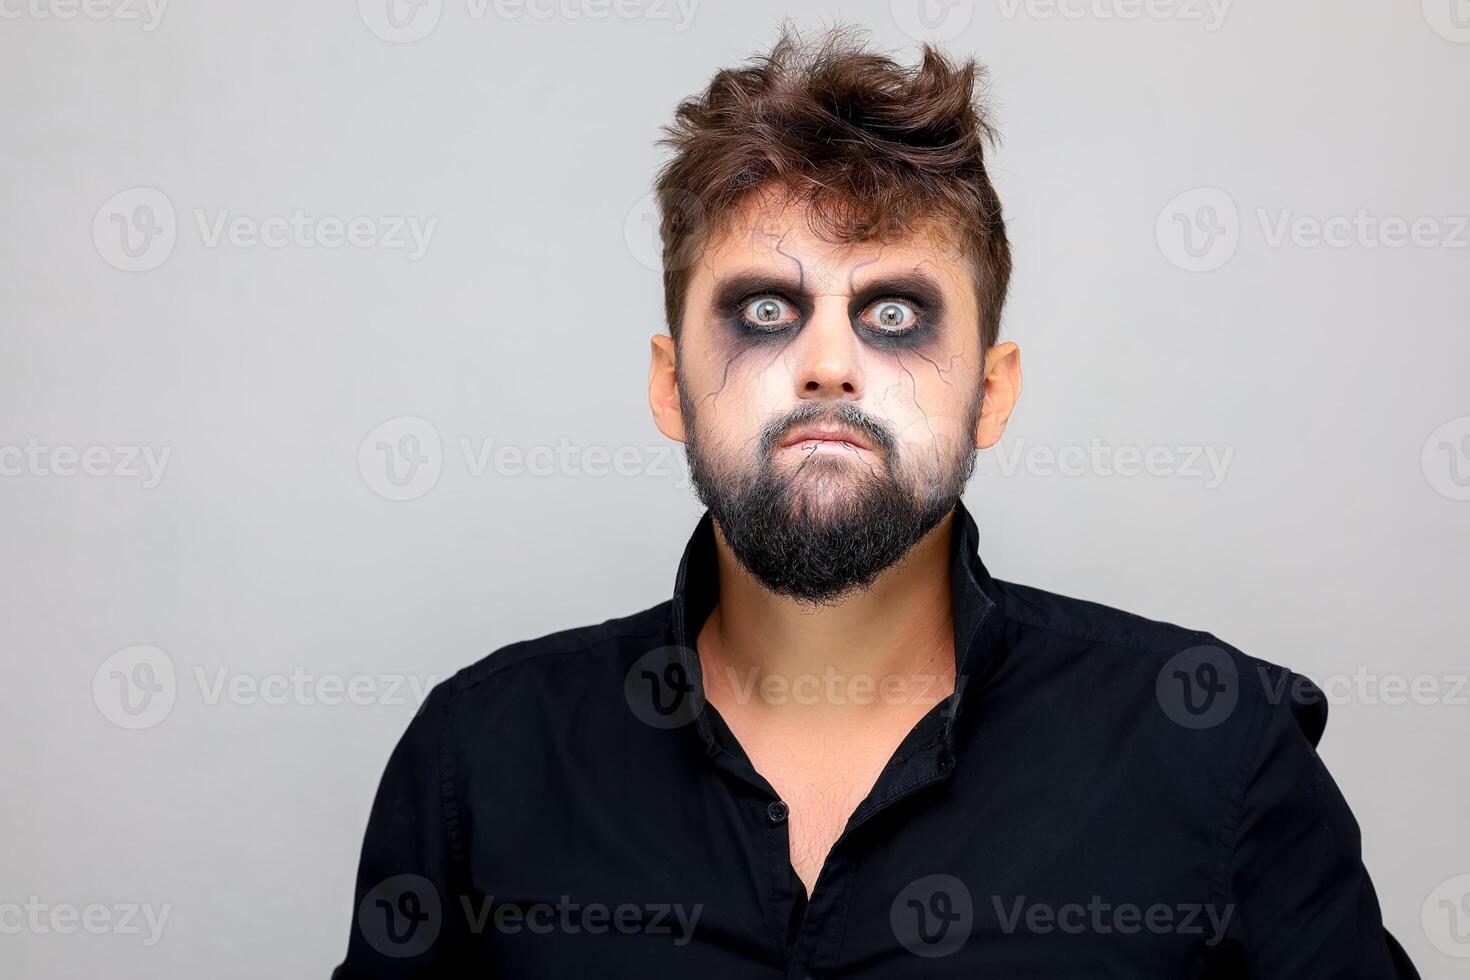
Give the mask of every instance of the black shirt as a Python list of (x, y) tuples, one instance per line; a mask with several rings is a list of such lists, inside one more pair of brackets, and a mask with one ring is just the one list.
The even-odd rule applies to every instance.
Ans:
[(1215, 977), (1417, 977), (1397, 943), (1384, 931), (1352, 814), (1314, 750), (1327, 716), (1321, 692), (1298, 674), (1247, 656), (1209, 635), (991, 578), (977, 555), (978, 528), (962, 503), (953, 522), (951, 565), (957, 675), (954, 692), (911, 730), (831, 850), (809, 901), (789, 862), (786, 808), (706, 702), (693, 643), (719, 595), (712, 518), (706, 511), (685, 550), (672, 599), (630, 616), (506, 646), (434, 688), (388, 761), (365, 834), (347, 957), (333, 977), (646, 978)]

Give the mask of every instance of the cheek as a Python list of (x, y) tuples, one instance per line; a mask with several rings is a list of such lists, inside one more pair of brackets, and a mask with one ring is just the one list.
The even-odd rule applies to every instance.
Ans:
[(940, 460), (949, 458), (972, 442), (967, 393), (963, 388), (962, 370), (939, 372), (934, 359), (910, 351), (877, 356), (871, 360), (867, 377), (869, 397), (863, 401), (863, 409), (889, 426), (899, 444), (901, 458), (912, 464), (929, 466)]
[(778, 345), (732, 345), (718, 342), (689, 360), (698, 367), (688, 374), (689, 394), (694, 402), (696, 421), (701, 435), (716, 447), (753, 446), (763, 425), (793, 408), (794, 372)]

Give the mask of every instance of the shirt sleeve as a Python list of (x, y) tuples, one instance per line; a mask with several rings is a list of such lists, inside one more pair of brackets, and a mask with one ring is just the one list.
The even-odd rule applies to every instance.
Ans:
[(1288, 672), (1283, 695), (1267, 705), (1239, 807), (1229, 872), (1235, 944), (1251, 977), (1419, 978), (1410, 960), (1383, 925), (1376, 894), (1361, 860), (1359, 828), (1345, 800), (1315, 750), (1326, 723), (1327, 704), (1320, 690), (1307, 679)]
[(445, 977), (453, 973), (453, 962), (464, 936), (454, 927), (462, 921), (454, 898), (456, 879), (454, 864), (461, 854), (446, 731), (451, 696), (447, 681), (434, 687), (391, 754), (372, 805), (357, 872), (354, 904), (346, 958), (332, 974), (332, 980), (376, 980)]

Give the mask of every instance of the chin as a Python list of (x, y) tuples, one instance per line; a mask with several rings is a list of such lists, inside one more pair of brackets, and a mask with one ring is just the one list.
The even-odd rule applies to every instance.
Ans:
[(871, 492), (847, 475), (839, 473), (803, 474), (796, 476), (788, 487), (789, 515), (793, 520), (815, 525), (834, 526), (861, 521), (872, 509)]

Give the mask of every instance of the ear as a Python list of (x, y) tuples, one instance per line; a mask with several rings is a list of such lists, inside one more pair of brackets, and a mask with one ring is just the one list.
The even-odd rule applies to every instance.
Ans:
[(651, 339), (651, 364), (649, 376), (649, 402), (656, 425), (665, 436), (680, 443), (685, 442), (685, 424), (677, 387), (677, 359), (675, 343), (672, 337), (664, 334), (655, 334)]
[(1022, 391), (1022, 378), (1019, 348), (1015, 343), (1006, 342), (993, 347), (987, 354), (982, 409), (975, 431), (975, 445), (977, 449), (988, 449), (1000, 440)]

